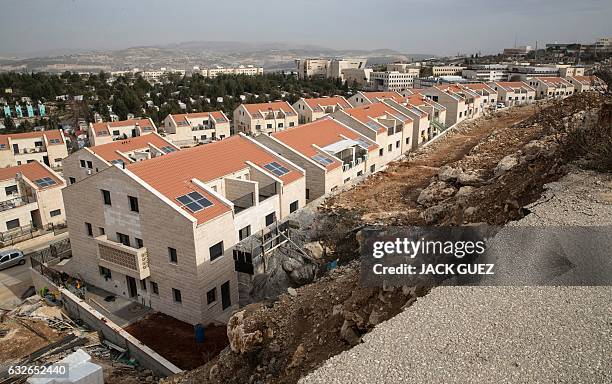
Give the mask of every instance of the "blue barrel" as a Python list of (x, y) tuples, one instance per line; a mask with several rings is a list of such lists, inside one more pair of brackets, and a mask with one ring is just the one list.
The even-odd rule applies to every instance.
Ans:
[(197, 324), (194, 326), (195, 334), (195, 339), (198, 344), (204, 343), (205, 339), (205, 327), (201, 324)]

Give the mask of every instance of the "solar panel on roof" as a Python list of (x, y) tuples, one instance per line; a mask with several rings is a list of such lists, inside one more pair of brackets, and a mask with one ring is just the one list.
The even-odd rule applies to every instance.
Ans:
[(50, 186), (56, 184), (56, 181), (48, 177), (43, 177), (45, 178), (41, 178), (34, 181), (38, 186), (42, 188)]
[(290, 170), (276, 162), (272, 162), (265, 165), (263, 166), (267, 169), (273, 173), (277, 176), (282, 176), (288, 173)]
[(60, 140), (58, 139), (51, 139), (48, 141), (52, 144), (59, 144), (60, 142)]
[(319, 154), (318, 154), (314, 156), (313, 155), (312, 159), (325, 166), (329, 165), (329, 164), (333, 163), (333, 160)]
[(176, 151), (174, 150), (176, 149), (171, 146), (164, 146), (160, 148), (161, 150), (162, 151), (167, 154), (168, 153)]
[(365, 149), (368, 149), (370, 145), (367, 141), (362, 138), (359, 138), (355, 140), (358, 142), (358, 145)]
[(367, 124), (366, 125), (371, 128), (375, 130), (378, 130), (380, 127), (381, 126), (373, 121), (369, 121), (365, 123)]
[(213, 203), (199, 193), (194, 191), (184, 195), (177, 197), (176, 200), (181, 203), (182, 206), (188, 209), (193, 212), (197, 212), (206, 208), (213, 205)]

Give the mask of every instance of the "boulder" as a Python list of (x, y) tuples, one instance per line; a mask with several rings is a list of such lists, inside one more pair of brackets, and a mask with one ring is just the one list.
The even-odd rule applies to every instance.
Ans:
[(558, 148), (558, 144), (551, 140), (533, 140), (525, 145), (522, 150), (527, 161), (531, 161), (539, 157), (550, 157), (554, 156)]
[(468, 171), (459, 173), (456, 181), (460, 184), (466, 186), (476, 186), (480, 185), (485, 181), (482, 175), (481, 171)]
[(324, 249), (321, 243), (317, 241), (315, 242), (310, 242), (303, 245), (303, 248), (305, 252), (313, 258), (316, 259), (321, 259), (325, 253)]
[(505, 157), (499, 161), (495, 169), (494, 170), (494, 175), (496, 176), (500, 176), (504, 174), (508, 171), (515, 167), (519, 164), (519, 159), (517, 155), (516, 154), (512, 154)]
[(454, 182), (457, 178), (461, 170), (453, 168), (449, 166), (442, 166), (438, 171), (438, 178), (440, 181), (449, 182)]
[(287, 290), (289, 295), (295, 297), (299, 294), (297, 292), (294, 288), (290, 287)]
[(422, 190), (417, 199), (417, 202), (422, 205), (427, 207), (432, 206), (436, 204), (441, 201), (453, 196), (457, 191), (455, 187), (445, 182), (439, 181), (433, 181), (429, 186)]
[(426, 224), (433, 224), (439, 221), (450, 208), (449, 206), (442, 204), (438, 205), (435, 205), (428, 208), (421, 213), (421, 217), (425, 220)]
[(227, 326), (227, 334), (229, 341), (231, 350), (235, 353), (239, 353), (241, 354), (251, 352), (260, 347), (263, 340), (262, 332), (258, 330), (251, 332), (245, 332), (244, 319), (245, 310), (236, 313), (230, 317)]
[(345, 320), (340, 330), (340, 334), (343, 340), (347, 342), (352, 346), (358, 345), (361, 341), (361, 338), (357, 332), (353, 329), (351, 321)]

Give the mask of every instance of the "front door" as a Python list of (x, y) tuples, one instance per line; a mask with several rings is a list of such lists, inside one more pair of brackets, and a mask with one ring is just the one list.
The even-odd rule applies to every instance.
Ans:
[(129, 297), (131, 298), (135, 298), (137, 295), (137, 290), (136, 281), (133, 277), (127, 276), (126, 276), (128, 288)]

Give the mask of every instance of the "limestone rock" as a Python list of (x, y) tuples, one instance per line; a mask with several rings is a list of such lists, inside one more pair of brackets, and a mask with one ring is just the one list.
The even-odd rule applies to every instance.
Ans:
[(244, 317), (245, 311), (239, 311), (230, 317), (227, 326), (227, 334), (229, 341), (231, 350), (236, 353), (247, 353), (252, 351), (259, 347), (263, 341), (263, 336), (261, 331), (257, 330), (253, 332), (246, 332), (244, 328)]
[(321, 243), (317, 241), (315, 242), (311, 242), (304, 244), (303, 248), (308, 255), (315, 259), (321, 259), (325, 253), (324, 249)]
[(508, 171), (515, 167), (519, 164), (519, 159), (517, 155), (516, 154), (512, 154), (505, 157), (499, 161), (499, 162), (494, 170), (494, 175), (496, 176), (500, 176), (504, 174)]
[(441, 181), (434, 181), (429, 186), (422, 190), (417, 199), (417, 202), (422, 205), (427, 207), (432, 206), (441, 201), (453, 196), (456, 192), (456, 188), (451, 185)]

